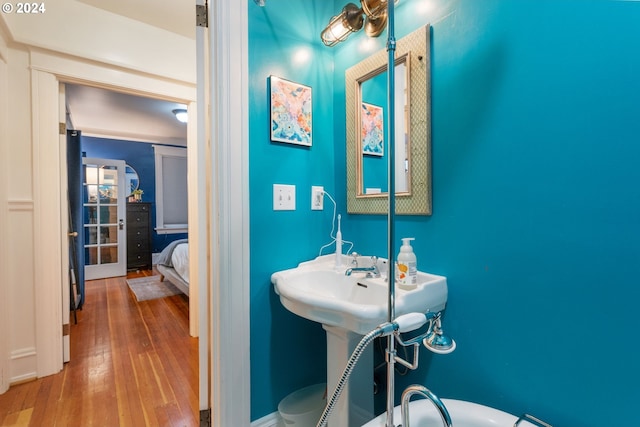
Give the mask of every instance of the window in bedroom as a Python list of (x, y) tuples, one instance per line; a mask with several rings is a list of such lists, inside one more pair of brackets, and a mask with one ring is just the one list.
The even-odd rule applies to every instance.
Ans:
[(163, 234), (186, 233), (188, 225), (187, 175), (187, 148), (159, 146), (154, 145), (156, 181), (156, 233)]

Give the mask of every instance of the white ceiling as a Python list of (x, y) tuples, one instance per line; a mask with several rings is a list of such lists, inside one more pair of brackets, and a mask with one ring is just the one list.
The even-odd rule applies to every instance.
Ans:
[(83, 135), (107, 138), (186, 146), (187, 132), (187, 126), (177, 120), (171, 110), (176, 109), (186, 109), (185, 105), (177, 103), (131, 95), (98, 88), (78, 85), (66, 85), (65, 90), (69, 128), (81, 131)]
[[(176, 103), (120, 93), (98, 88), (76, 85), (67, 85), (66, 90), (67, 113), (73, 129), (82, 131), (82, 135), (177, 145), (186, 145), (186, 125), (177, 121), (171, 110), (187, 106)], [(193, 39), (195, 44), (195, 0), (174, 0), (168, 1), (146, 0), (77, 0), (82, 3)]]
[(76, 0), (82, 3), (142, 22), (195, 40), (196, 29), (195, 20), (195, 0), (107, 0)]

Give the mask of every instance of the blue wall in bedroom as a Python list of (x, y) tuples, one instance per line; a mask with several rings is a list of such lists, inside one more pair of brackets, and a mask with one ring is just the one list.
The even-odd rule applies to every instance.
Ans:
[[(408, 383), (423, 383), (440, 396), (474, 401), (515, 413), (532, 412), (557, 427), (632, 425), (639, 419), (634, 408), (640, 399), (636, 307), (640, 297), (638, 270), (640, 263), (640, 103), (640, 2), (594, 0), (432, 0), (399, 2), (395, 34), (400, 37), (427, 23), (432, 23), (432, 98), (433, 216), (399, 218), (398, 237), (413, 236), (419, 269), (448, 276), (449, 300), (443, 326), (459, 343), (452, 355), (432, 355), (423, 350), (419, 370), (399, 379), (398, 392)], [(321, 27), (345, 4), (335, 1), (333, 7), (301, 5), (302, 1), (279, 6), (275, 1), (260, 9), (249, 1), (251, 105), (251, 276), (252, 420), (277, 410), (278, 398), (319, 378), (304, 377), (324, 369), (322, 358), (309, 353), (324, 351), (324, 333), (317, 327), (284, 311), (273, 293), (268, 275), (312, 256), (324, 234), (315, 229), (328, 224), (327, 215), (307, 211), (308, 189), (299, 187), (298, 211), (291, 213), (270, 212), (272, 182), (328, 184), (315, 181), (331, 177), (339, 205), (345, 207), (344, 70), (367, 55), (361, 51), (362, 32), (332, 50), (316, 46)], [(312, 47), (315, 63), (312, 85), (334, 93), (324, 106), (333, 117), (314, 117), (315, 129), (333, 127), (332, 134), (321, 137), (330, 147), (302, 149), (269, 144), (265, 77), (272, 72), (304, 83), (311, 69), (298, 70), (290, 61), (291, 53), (300, 43)], [(386, 255), (383, 216), (345, 215), (342, 234), (357, 242), (358, 251)], [(281, 24), (283, 19), (305, 23), (292, 26)], [(384, 37), (373, 41), (384, 49)]]
[(170, 243), (175, 240), (188, 237), (186, 233), (180, 234), (157, 234), (154, 229), (156, 225), (155, 216), (155, 161), (153, 148), (150, 143), (119, 140), (82, 136), (81, 140), (83, 152), (89, 157), (123, 160), (128, 164), (135, 169), (139, 176), (140, 183), (140, 187), (144, 192), (142, 196), (142, 201), (151, 202), (152, 206), (151, 218), (152, 222), (152, 247), (153, 253), (159, 253)]

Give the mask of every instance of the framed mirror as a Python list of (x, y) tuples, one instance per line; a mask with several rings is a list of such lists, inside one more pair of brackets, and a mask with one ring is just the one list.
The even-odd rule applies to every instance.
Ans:
[[(429, 26), (425, 26), (397, 41), (395, 65), (395, 151), (394, 156), (396, 175), (396, 213), (411, 215), (431, 215), (431, 208), (430, 73)], [(386, 214), (388, 205), (387, 190), (388, 149), (386, 129), (387, 93), (387, 69), (388, 55), (386, 50), (376, 53), (350, 68), (345, 72), (347, 157), (347, 209), (349, 213)]]

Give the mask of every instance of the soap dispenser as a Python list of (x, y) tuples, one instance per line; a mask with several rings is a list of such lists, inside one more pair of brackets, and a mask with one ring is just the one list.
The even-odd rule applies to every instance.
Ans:
[(417, 261), (416, 256), (410, 243), (415, 238), (405, 238), (401, 239), (403, 243), (400, 249), (400, 251), (397, 257), (397, 285), (400, 289), (409, 290), (415, 289), (417, 286)]

